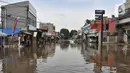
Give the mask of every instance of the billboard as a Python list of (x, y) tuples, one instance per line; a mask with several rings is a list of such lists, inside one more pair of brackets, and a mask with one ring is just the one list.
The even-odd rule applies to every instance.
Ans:
[(127, 10), (124, 4), (122, 5), (120, 5), (118, 9), (119, 19), (120, 20), (125, 19), (130, 17), (130, 8), (127, 8)]
[(118, 9), (119, 16), (122, 15), (126, 14), (125, 13), (125, 5), (123, 4), (119, 6)]

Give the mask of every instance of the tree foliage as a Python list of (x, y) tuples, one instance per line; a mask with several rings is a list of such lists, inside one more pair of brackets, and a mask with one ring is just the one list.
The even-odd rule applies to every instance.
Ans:
[(115, 15), (112, 15), (112, 18), (115, 18)]
[(64, 28), (60, 30), (60, 35), (63, 37), (61, 38), (68, 39), (69, 39), (69, 30)]
[(84, 27), (85, 26), (91, 23), (91, 20), (87, 19), (86, 19), (85, 23)]
[(85, 26), (89, 24), (96, 24), (96, 22), (93, 18), (92, 20), (86, 19), (84, 27)]
[(71, 30), (70, 35), (71, 38), (73, 35), (77, 35), (77, 30)]
[(92, 23), (91, 22), (91, 20), (87, 19), (86, 22), (88, 24)]

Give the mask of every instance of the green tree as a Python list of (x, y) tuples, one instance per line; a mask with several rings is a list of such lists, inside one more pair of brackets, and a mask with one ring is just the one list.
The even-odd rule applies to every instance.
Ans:
[(69, 34), (70, 36), (69, 31), (69, 30), (65, 28), (62, 28), (60, 31), (60, 33), (61, 37), (65, 39), (69, 39)]
[(73, 35), (77, 35), (77, 30), (71, 30), (70, 35), (71, 38)]
[(91, 20), (87, 19), (86, 22), (88, 24), (92, 23), (91, 22)]
[(91, 24), (96, 24), (96, 22), (93, 18), (93, 20), (91, 20)]
[(112, 15), (112, 18), (115, 18), (115, 15)]
[(85, 23), (84, 27), (85, 26), (91, 23), (91, 20), (87, 19), (86, 19)]

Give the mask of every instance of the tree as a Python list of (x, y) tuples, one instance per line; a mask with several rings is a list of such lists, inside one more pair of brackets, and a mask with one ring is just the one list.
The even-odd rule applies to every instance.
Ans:
[(93, 18), (93, 20), (91, 20), (91, 24), (96, 24), (96, 22)]
[(85, 26), (91, 23), (91, 20), (87, 19), (86, 19), (85, 23), (84, 27)]
[(88, 24), (92, 23), (91, 22), (91, 20), (87, 19), (86, 22)]
[(60, 44), (60, 48), (63, 50), (68, 50), (68, 49), (70, 42), (68, 41), (62, 41)]
[(60, 33), (61, 37), (65, 39), (69, 39), (69, 30), (64, 28), (63, 27), (60, 31)]
[(112, 15), (112, 18), (115, 18), (115, 15)]
[(71, 30), (70, 35), (71, 38), (73, 35), (77, 35), (77, 30)]

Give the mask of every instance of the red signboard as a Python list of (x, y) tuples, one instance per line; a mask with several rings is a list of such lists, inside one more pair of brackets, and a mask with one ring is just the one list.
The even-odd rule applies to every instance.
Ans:
[(103, 31), (100, 29), (102, 28), (102, 24), (101, 20), (98, 20), (97, 23), (97, 31), (99, 32)]
[(111, 32), (115, 31), (115, 24), (113, 19), (111, 19), (113, 18), (109, 19), (109, 32)]
[(48, 34), (52, 35), (56, 35), (56, 32), (48, 32)]
[(96, 24), (90, 24), (91, 28), (92, 29), (96, 29), (96, 27), (97, 29)]

